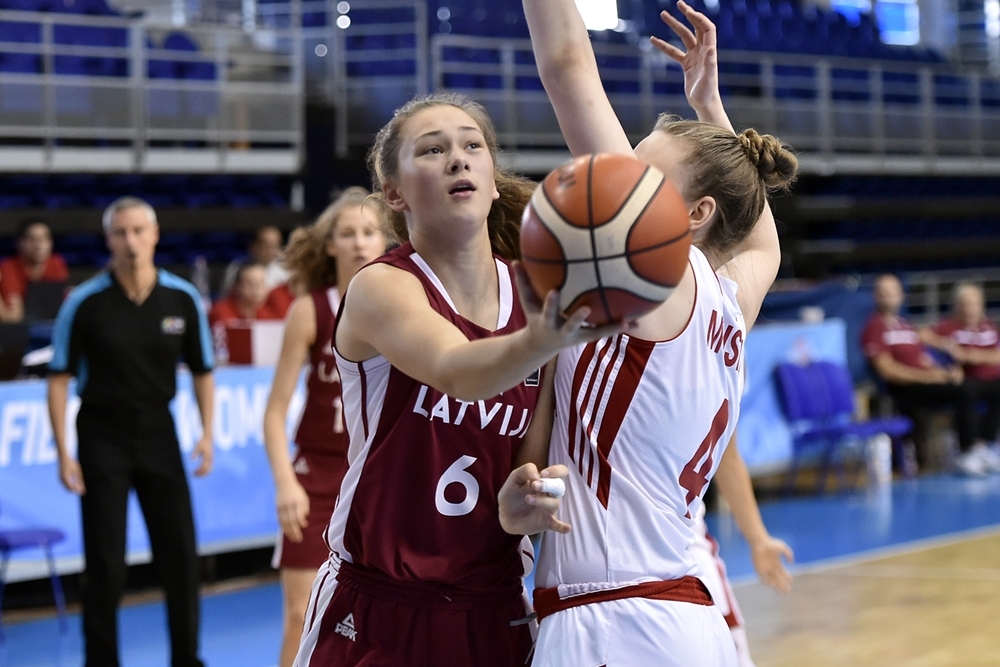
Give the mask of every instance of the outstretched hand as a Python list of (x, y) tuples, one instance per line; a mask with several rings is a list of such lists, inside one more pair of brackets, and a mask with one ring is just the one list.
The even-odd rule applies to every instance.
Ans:
[(555, 517), (561, 504), (559, 498), (541, 492), (543, 478), (565, 478), (570, 470), (564, 465), (551, 466), (539, 472), (534, 463), (528, 463), (512, 471), (498, 495), (500, 522), (506, 532), (516, 535), (530, 535), (549, 530), (564, 534), (570, 532), (571, 526)]
[(794, 562), (794, 553), (786, 542), (769, 536), (755, 544), (751, 545), (751, 554), (754, 567), (761, 582), (781, 593), (790, 593), (792, 586), (792, 578), (784, 564), (783, 559), (789, 563)]
[(666, 11), (661, 12), (661, 18), (680, 38), (686, 51), (653, 35), (650, 39), (652, 44), (662, 52), (680, 64), (684, 72), (685, 93), (688, 101), (696, 111), (722, 102), (719, 88), (716, 27), (707, 16), (695, 10), (684, 2), (679, 0), (676, 5), (691, 25), (693, 30)]
[(586, 326), (585, 321), (592, 311), (586, 306), (581, 306), (567, 316), (561, 314), (559, 308), (559, 293), (553, 289), (542, 300), (537, 296), (522, 263), (516, 261), (513, 266), (522, 305), (528, 320), (528, 326), (532, 338), (537, 346), (551, 350), (553, 354), (566, 347), (610, 337), (627, 331), (635, 326), (635, 322), (619, 322), (598, 326)]

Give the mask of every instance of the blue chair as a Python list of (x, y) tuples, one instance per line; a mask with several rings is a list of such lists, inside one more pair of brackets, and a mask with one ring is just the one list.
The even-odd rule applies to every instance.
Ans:
[[(37, 527), (32, 529), (0, 530), (0, 611), (2, 611), (2, 603), (5, 587), (7, 567), (12, 552), (25, 549), (38, 548), (44, 552), (48, 565), (57, 612), (60, 633), (68, 633), (68, 626), (65, 599), (60, 578), (55, 567), (55, 562), (52, 552), (52, 546), (64, 540), (66, 535), (57, 529), (42, 527)], [(5, 639), (2, 621), (2, 613), (0, 613), (0, 643)]]
[(779, 395), (786, 418), (792, 423), (793, 437), (792, 465), (788, 475), (786, 490), (789, 494), (793, 490), (796, 476), (804, 453), (810, 450), (820, 450), (821, 465), (817, 480), (817, 493), (825, 489), (830, 466), (835, 465), (842, 484), (845, 477), (842, 458), (837, 456), (839, 450), (848, 443), (861, 441), (879, 434), (887, 434), (892, 440), (897, 457), (902, 455), (902, 437), (910, 433), (913, 427), (912, 421), (904, 416), (858, 422), (853, 420), (854, 406), (854, 389), (849, 370), (846, 366), (826, 361), (817, 361), (802, 365), (788, 363), (780, 364), (775, 371)]

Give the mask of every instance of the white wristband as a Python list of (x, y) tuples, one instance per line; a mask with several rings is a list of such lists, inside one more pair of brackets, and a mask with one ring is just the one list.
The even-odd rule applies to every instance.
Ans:
[(559, 478), (544, 478), (540, 480), (542, 486), (539, 492), (548, 494), (554, 497), (561, 497), (565, 494), (566, 488), (563, 479)]

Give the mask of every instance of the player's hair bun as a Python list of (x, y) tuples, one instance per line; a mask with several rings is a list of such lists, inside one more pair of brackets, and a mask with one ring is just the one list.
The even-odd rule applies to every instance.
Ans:
[(756, 130), (749, 128), (739, 134), (738, 138), (765, 185), (770, 190), (784, 190), (793, 182), (796, 176), (798, 165), (795, 155), (773, 135), (760, 135)]

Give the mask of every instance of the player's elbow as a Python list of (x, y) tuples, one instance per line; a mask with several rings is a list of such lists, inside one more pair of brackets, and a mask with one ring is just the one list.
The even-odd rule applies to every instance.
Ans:
[(483, 386), (483, 383), (478, 381), (474, 378), (451, 377), (442, 379), (438, 390), (450, 397), (463, 402), (471, 403), (489, 398), (497, 394), (498, 392)]

